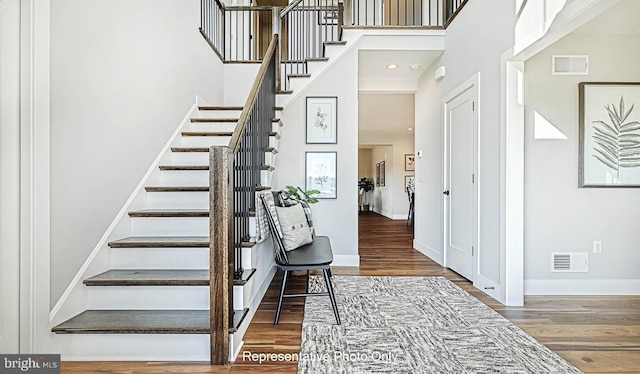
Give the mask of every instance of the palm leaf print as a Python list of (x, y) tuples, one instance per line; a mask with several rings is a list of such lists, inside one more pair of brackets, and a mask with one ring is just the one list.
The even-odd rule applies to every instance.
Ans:
[(608, 115), (610, 121), (609, 123), (599, 120), (593, 122), (594, 157), (606, 166), (616, 172), (616, 177), (618, 177), (622, 168), (631, 168), (640, 167), (640, 136), (637, 132), (640, 128), (640, 121), (627, 121), (634, 108), (634, 103), (628, 109), (625, 107), (624, 96), (621, 96), (619, 105), (611, 104), (605, 105), (605, 109)]

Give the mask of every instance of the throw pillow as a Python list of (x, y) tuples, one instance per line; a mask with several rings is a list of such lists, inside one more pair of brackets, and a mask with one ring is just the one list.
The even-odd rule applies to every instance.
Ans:
[(283, 236), (282, 237), (284, 246), (286, 251), (290, 251), (312, 242), (312, 239), (308, 223), (303, 209), (300, 203), (289, 207), (275, 207)]

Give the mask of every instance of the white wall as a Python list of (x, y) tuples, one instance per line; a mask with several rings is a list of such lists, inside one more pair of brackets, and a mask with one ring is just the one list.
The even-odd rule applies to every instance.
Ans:
[(20, 301), (19, 295), (20, 273), (20, 4), (19, 0), (0, 0), (0, 91), (0, 283), (2, 287), (0, 294), (0, 352), (17, 354), (19, 350), (19, 329), (20, 315), (19, 311)]
[[(282, 115), (283, 124), (281, 144), (276, 166), (277, 182), (273, 187), (280, 189), (287, 185), (295, 185), (304, 186), (305, 158), (305, 151), (336, 151), (338, 167), (337, 174), (337, 199), (325, 199), (312, 206), (315, 227), (319, 235), (328, 235), (331, 239), (335, 260), (333, 265), (358, 265), (358, 190), (357, 186), (358, 166), (358, 84), (357, 80), (358, 54), (355, 48), (348, 51), (322, 74), (321, 78), (314, 81), (298, 96), (286, 105)], [(305, 144), (305, 101), (306, 96), (338, 96), (338, 144)]]
[(383, 187), (381, 182), (380, 185), (375, 187), (373, 191), (373, 211), (386, 217), (393, 219), (394, 196), (393, 192), (394, 152), (394, 146), (377, 146), (372, 149), (372, 166), (375, 170), (376, 164), (384, 162), (385, 164), (385, 183)]
[[(549, 292), (544, 289), (545, 281), (554, 280), (555, 293), (576, 293), (589, 292), (580, 285), (591, 285), (593, 292), (616, 292), (616, 287), (607, 280), (640, 279), (640, 243), (637, 232), (640, 219), (640, 195), (637, 188), (626, 189), (602, 188), (578, 188), (578, 82), (639, 82), (640, 76), (636, 62), (640, 56), (640, 50), (629, 47), (638, 44), (639, 35), (621, 34), (602, 35), (588, 34), (570, 34), (526, 62), (525, 69), (526, 127), (525, 142), (525, 293)], [(586, 76), (551, 76), (551, 58), (552, 54), (587, 54), (590, 58), (590, 74)], [(551, 273), (551, 252), (589, 252), (589, 273)], [(567, 136), (569, 140), (533, 140), (534, 112), (539, 113)], [(602, 254), (592, 254), (593, 240), (602, 240)], [(640, 109), (640, 103), (636, 103), (636, 111)], [(593, 284), (587, 280), (599, 280)]]
[[(387, 160), (386, 185), (391, 191), (393, 204), (388, 213), (389, 218), (402, 219), (407, 219), (409, 208), (409, 203), (407, 194), (405, 188), (405, 176), (415, 175), (413, 171), (404, 171), (404, 160), (405, 154), (414, 154), (414, 144), (415, 140), (414, 135), (409, 133), (405, 134), (360, 133), (359, 144), (364, 145), (391, 145), (392, 161)], [(373, 160), (374, 167), (378, 161)]]
[(196, 0), (139, 0), (134, 2), (105, 0), (88, 1), (78, 0), (56, 0), (51, 5), (51, 305), (55, 303), (177, 126), (198, 94), (210, 103), (222, 103), (223, 83), (222, 64), (198, 32), (200, 21), (200, 3)]
[[(479, 202), (480, 206), (479, 249), (482, 253), (478, 266), (483, 275), (495, 275), (491, 281), (500, 283), (500, 136), (500, 56), (514, 44), (513, 30), (516, 16), (515, 3), (499, 0), (469, 1), (447, 29), (446, 36), (446, 51), (421, 78), (416, 98), (416, 151), (423, 150), (424, 156), (416, 160), (416, 184), (415, 247), (439, 262), (443, 261), (443, 193), (443, 147), (442, 98), (467, 79), (480, 71), (479, 136)], [(440, 82), (434, 82), (434, 71), (439, 66), (446, 66), (446, 77)]]

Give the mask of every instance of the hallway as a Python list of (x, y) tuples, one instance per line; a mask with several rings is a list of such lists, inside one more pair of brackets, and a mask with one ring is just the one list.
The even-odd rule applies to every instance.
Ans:
[[(640, 296), (554, 296), (540, 296), (526, 297), (526, 307), (505, 307), (473, 287), (471, 283), (454, 272), (443, 268), (412, 248), (413, 235), (404, 220), (392, 220), (373, 213), (359, 216), (359, 248), (361, 263), (360, 268), (346, 267), (333, 267), (333, 273), (343, 275), (444, 276), (501, 314), (542, 343), (586, 373), (640, 373)], [(65, 362), (62, 367), (64, 373), (90, 373), (98, 370), (102, 373), (245, 373), (253, 372), (274, 373), (297, 373), (297, 362), (282, 360), (259, 363), (250, 355), (262, 353), (289, 354), (298, 353), (300, 348), (304, 302), (302, 298), (285, 300), (278, 326), (273, 325), (281, 277), (280, 272), (274, 279), (245, 336), (243, 350), (232, 367), (212, 367), (205, 363), (119, 363)], [(304, 291), (304, 276), (291, 276), (288, 291)]]

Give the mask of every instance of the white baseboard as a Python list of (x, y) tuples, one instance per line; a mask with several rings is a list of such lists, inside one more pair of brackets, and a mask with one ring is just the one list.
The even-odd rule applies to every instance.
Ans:
[(525, 295), (640, 295), (640, 279), (615, 279), (575, 280), (553, 280), (525, 279), (524, 286), (524, 291)]
[(417, 250), (437, 263), (442, 266), (444, 266), (443, 263), (444, 263), (443, 254), (437, 251), (423, 243), (419, 241), (414, 239), (413, 243), (413, 247)]
[(360, 262), (360, 258), (359, 255), (334, 255), (334, 262), (333, 260), (332, 266), (352, 266), (359, 267)]
[(394, 214), (392, 218), (394, 220), (407, 220), (408, 216), (409, 215), (403, 214)]

